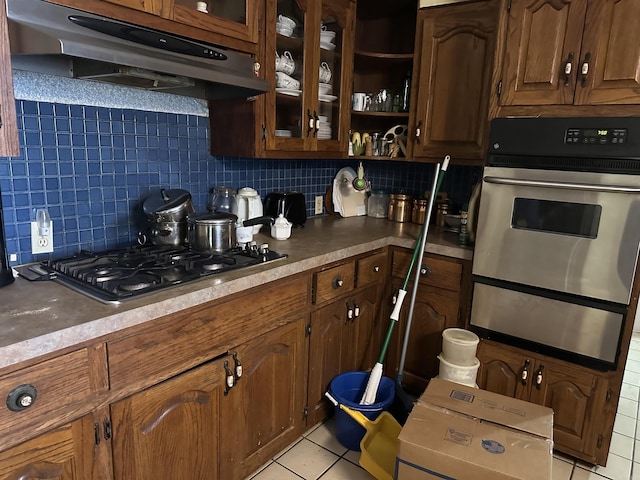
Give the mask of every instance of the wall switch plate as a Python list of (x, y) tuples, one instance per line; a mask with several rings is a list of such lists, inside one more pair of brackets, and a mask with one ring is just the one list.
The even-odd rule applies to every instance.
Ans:
[(315, 215), (319, 215), (322, 214), (323, 210), (323, 203), (324, 199), (323, 196), (316, 196), (315, 199)]
[(49, 226), (46, 230), (46, 232), (42, 232), (37, 222), (31, 222), (31, 238), (32, 254), (47, 253), (53, 252), (53, 222), (50, 222)]

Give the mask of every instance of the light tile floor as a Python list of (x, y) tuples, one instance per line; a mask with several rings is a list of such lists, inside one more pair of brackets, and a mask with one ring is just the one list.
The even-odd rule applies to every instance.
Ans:
[[(553, 480), (630, 480), (634, 478), (640, 480), (640, 420), (638, 414), (638, 408), (640, 392), (640, 333), (634, 333), (626, 366), (620, 400), (608, 459), (606, 467), (597, 466), (593, 467), (560, 454), (555, 454), (553, 461)], [(333, 426), (334, 421), (330, 420), (322, 424), (316, 425), (247, 480), (370, 480), (374, 478), (358, 465), (359, 452), (347, 450), (336, 439)]]

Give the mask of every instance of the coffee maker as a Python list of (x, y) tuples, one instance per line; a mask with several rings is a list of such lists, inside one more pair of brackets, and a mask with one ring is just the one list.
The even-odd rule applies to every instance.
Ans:
[(0, 287), (8, 285), (14, 281), (12, 270), (9, 265), (6, 247), (6, 241), (4, 227), (4, 221), (2, 205), (1, 192), (0, 193)]

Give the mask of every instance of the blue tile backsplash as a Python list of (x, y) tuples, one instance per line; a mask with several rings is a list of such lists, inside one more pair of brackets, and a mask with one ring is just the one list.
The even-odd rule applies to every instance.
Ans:
[[(345, 166), (357, 167), (357, 160), (284, 160), (219, 157), (210, 155), (208, 118), (203, 116), (55, 103), (27, 100), (16, 100), (22, 156), (13, 158), (0, 157), (0, 178), (8, 255), (16, 254), (11, 266), (72, 255), (81, 249), (97, 251), (131, 244), (136, 241), (137, 230), (134, 218), (141, 202), (150, 191), (163, 187), (185, 189), (191, 192), (196, 210), (205, 210), (210, 189), (218, 184), (236, 188), (251, 186), (263, 196), (272, 191), (295, 190), (305, 194), (308, 216), (313, 215), (314, 196), (324, 194), (339, 169)], [(407, 162), (365, 161), (365, 174), (375, 188), (418, 195), (430, 189), (434, 165)], [(451, 166), (441, 189), (448, 192), (454, 206), (459, 207), (468, 200), (472, 185), (479, 177), (480, 167)], [(46, 206), (53, 222), (54, 253), (31, 255), (30, 222), (35, 219), (35, 210)]]

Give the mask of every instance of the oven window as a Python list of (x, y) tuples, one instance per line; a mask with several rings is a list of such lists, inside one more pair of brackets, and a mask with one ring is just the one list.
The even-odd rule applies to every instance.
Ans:
[(598, 205), (553, 201), (524, 198), (515, 198), (511, 224), (513, 228), (576, 236), (588, 238), (596, 238), (601, 215), (602, 206)]

